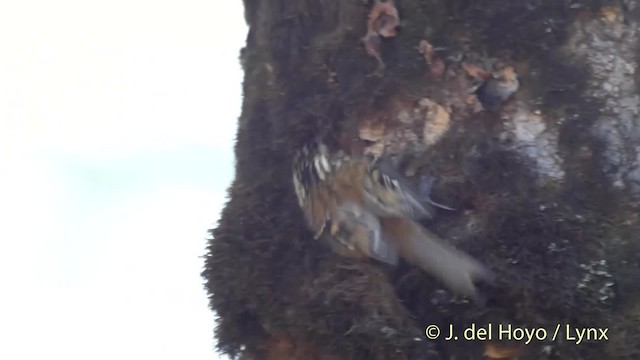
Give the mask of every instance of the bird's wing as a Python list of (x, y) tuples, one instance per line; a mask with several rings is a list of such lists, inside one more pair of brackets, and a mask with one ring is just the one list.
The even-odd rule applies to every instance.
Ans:
[(397, 265), (399, 258), (396, 248), (382, 237), (382, 230), (377, 217), (357, 204), (346, 201), (337, 206), (331, 216), (331, 236), (345, 246), (354, 251), (359, 251), (370, 257), (382, 262), (393, 265)]
[(320, 144), (312, 144), (314, 147), (305, 146), (295, 153), (293, 160), (292, 169), (293, 181), (295, 193), (300, 207), (303, 211), (309, 229), (313, 232), (316, 239), (322, 235), (329, 220), (329, 210), (332, 206), (333, 196), (323, 183), (331, 173), (330, 164), (327, 163), (326, 148)]
[(432, 200), (430, 195), (431, 193), (433, 183), (435, 178), (431, 176), (422, 176), (420, 180), (419, 187), (419, 194), (420, 198), (423, 202), (427, 202), (436, 207), (441, 208), (446, 210), (455, 211), (456, 209), (447, 206), (436, 202)]
[(363, 191), (364, 198), (366, 203), (376, 215), (387, 217), (401, 217), (405, 216), (413, 219), (430, 218), (434, 217), (434, 209), (429, 203), (422, 201), (416, 190), (408, 180), (403, 175), (399, 173), (389, 161), (385, 159), (380, 159), (370, 163), (372, 164), (368, 167), (369, 175), (364, 178)]

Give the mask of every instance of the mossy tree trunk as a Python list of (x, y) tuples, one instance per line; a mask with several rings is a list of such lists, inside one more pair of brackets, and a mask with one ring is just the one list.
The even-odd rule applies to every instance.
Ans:
[[(236, 142), (236, 175), (218, 226), (213, 230), (204, 273), (213, 309), (220, 315), (216, 331), (219, 350), (232, 356), (255, 359), (478, 359), (487, 350), (488, 342), (425, 340), (424, 327), (429, 324), (460, 329), (475, 323), (553, 330), (558, 323), (579, 327), (609, 328), (606, 340), (577, 344), (564, 340), (533, 340), (519, 355), (524, 359), (640, 359), (640, 228), (637, 198), (640, 191), (640, 136), (638, 78), (638, 49), (640, 33), (640, 7), (636, 1), (539, 0), (395, 0), (401, 25), (396, 35), (380, 39), (379, 61), (364, 46), (368, 15), (375, 4), (353, 0), (244, 0), (250, 30), (242, 57), (245, 73), (243, 106)], [(499, 275), (496, 288), (490, 289), (487, 307), (452, 301), (432, 277), (404, 263), (394, 269), (374, 263), (354, 263), (333, 254), (307, 231), (292, 188), (291, 153), (317, 135), (348, 152), (385, 151), (410, 177), (428, 173), (436, 178), (433, 199), (457, 208), (423, 225), (486, 263)], [(467, 65), (490, 72), (513, 66), (521, 81), (517, 93), (495, 111), (487, 111), (472, 93), (479, 80)], [(434, 47), (431, 58), (420, 52), (423, 40)]]

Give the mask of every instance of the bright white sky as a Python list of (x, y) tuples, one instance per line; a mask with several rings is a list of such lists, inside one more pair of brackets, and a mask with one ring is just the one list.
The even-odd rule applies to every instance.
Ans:
[(134, 0), (89, 1), (79, 0), (19, 0), (0, 3), (0, 287), (0, 359), (126, 359), (217, 359), (213, 349), (213, 322), (200, 276), (208, 228), (217, 220), (233, 175), (233, 145), (240, 108), (242, 72), (237, 58), (247, 33), (241, 1), (195, 0), (170, 1)]

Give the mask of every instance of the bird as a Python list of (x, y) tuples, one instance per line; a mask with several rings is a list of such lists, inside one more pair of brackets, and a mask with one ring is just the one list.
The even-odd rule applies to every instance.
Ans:
[(493, 273), (478, 261), (447, 243), (419, 224), (420, 220), (434, 218), (436, 207), (445, 207), (424, 197), (424, 189), (417, 191), (405, 177), (385, 158), (365, 155), (350, 155), (341, 150), (330, 152), (325, 144), (317, 140), (302, 147), (294, 154), (292, 168), (294, 190), (308, 228), (316, 239), (326, 241), (334, 252), (342, 256), (361, 260), (371, 258), (390, 265), (397, 266), (401, 258), (425, 271), (441, 281), (454, 294), (479, 300), (475, 281), (493, 282)]

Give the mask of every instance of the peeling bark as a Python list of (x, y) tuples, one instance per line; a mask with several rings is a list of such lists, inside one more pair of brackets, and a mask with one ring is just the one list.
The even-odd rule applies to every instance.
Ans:
[[(219, 313), (216, 335), (220, 352), (246, 359), (460, 359), (516, 355), (510, 344), (467, 341), (426, 340), (423, 328), (430, 324), (463, 329), (473, 323), (554, 330), (558, 323), (577, 328), (608, 328), (609, 340), (580, 343), (547, 339), (518, 347), (518, 359), (640, 359), (640, 221), (640, 134), (638, 82), (640, 7), (637, 1), (537, 0), (517, 1), (395, 0), (396, 14), (376, 25), (368, 15), (385, 1), (244, 0), (250, 31), (242, 57), (245, 73), (243, 106), (236, 142), (236, 175), (218, 226), (213, 230), (203, 273), (213, 309)], [(386, 153), (410, 177), (434, 176), (433, 199), (457, 210), (441, 210), (425, 227), (486, 263), (498, 276), (498, 286), (484, 289), (490, 301), (483, 307), (451, 297), (435, 279), (405, 263), (394, 269), (375, 263), (355, 263), (332, 253), (326, 245), (312, 239), (296, 202), (291, 177), (291, 153), (318, 135), (333, 148), (353, 153)], [(517, 91), (490, 107), (479, 92), (511, 67), (520, 81)], [(395, 36), (377, 36), (383, 70), (362, 39), (373, 27), (378, 34)]]

